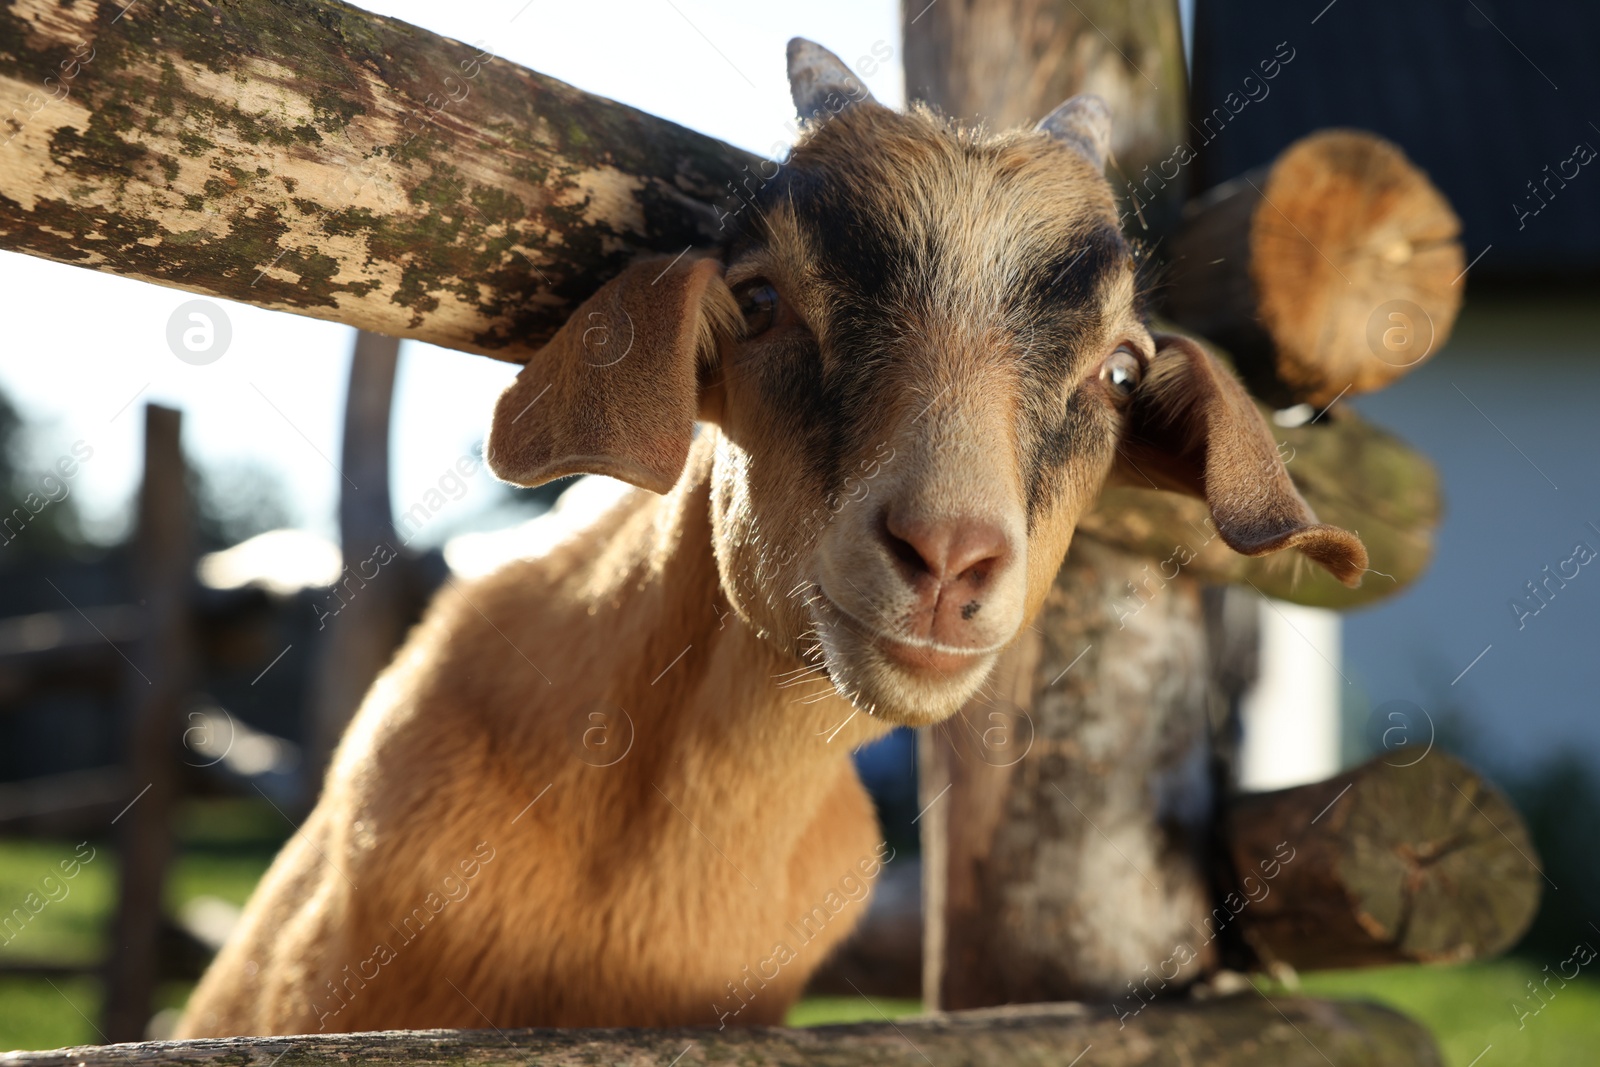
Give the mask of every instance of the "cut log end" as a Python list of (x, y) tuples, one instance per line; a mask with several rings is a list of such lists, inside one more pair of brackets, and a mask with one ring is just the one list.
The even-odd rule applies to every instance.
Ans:
[(1459, 962), (1497, 955), (1514, 945), (1537, 911), (1543, 876), (1524, 824), (1504, 796), (1477, 773), (1437, 751), (1421, 758), (1402, 752), (1388, 754), (1324, 783), (1240, 799), (1232, 813), (1231, 857), (1245, 896), (1258, 896), (1244, 876), (1283, 859), (1283, 842), (1294, 849), (1268, 893), (1250, 904), (1246, 940), (1264, 963), (1282, 961), (1302, 970), (1409, 962)]
[(1168, 312), (1184, 326), (1202, 331), (1231, 350), (1255, 392), (1273, 403), (1327, 405), (1342, 395), (1377, 391), (1433, 356), (1445, 343), (1460, 307), (1464, 261), (1459, 220), (1444, 197), (1398, 147), (1371, 133), (1327, 129), (1295, 142), (1266, 169), (1237, 178), (1195, 205), (1175, 244), (1175, 267)]

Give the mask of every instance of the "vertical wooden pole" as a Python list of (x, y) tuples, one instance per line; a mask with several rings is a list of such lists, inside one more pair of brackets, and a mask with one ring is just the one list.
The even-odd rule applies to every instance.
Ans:
[[(1204, 858), (1216, 799), (1209, 742), (1210, 674), (1199, 585), (1185, 576), (1152, 578), (1155, 564), (1080, 539), (1073, 547), (1038, 620), (1004, 657), (986, 693), (943, 728), (925, 733), (921, 749), (925, 910), (924, 998), (929, 1007), (957, 1009), (1013, 1002), (1115, 997), (1164, 968), (1144, 995), (1194, 979), (1218, 954), (1197, 932), (1211, 900)], [(1125, 204), (1124, 229), (1153, 243), (1174, 225), (1183, 201), (1183, 170), (1168, 162), (1182, 138), (1187, 96), (1177, 4), (1169, 0), (950, 0), (931, 6), (909, 0), (904, 10), (907, 92), (956, 117), (1001, 128), (1033, 122), (1077, 91), (1098, 92), (1113, 112), (1111, 183)]]
[(329, 758), (371, 683), (390, 659), (401, 638), (407, 582), (395, 537), (389, 488), (389, 439), (391, 407), (398, 362), (399, 339), (361, 331), (357, 336), (350, 372), (342, 444), (340, 526), (343, 572), (330, 597), (317, 608), (320, 640), (311, 686), (305, 807), (314, 805)]
[(179, 747), (185, 701), (195, 682), (196, 659), (191, 611), (194, 556), (192, 512), (180, 440), (181, 412), (151, 404), (146, 411), (143, 485), (139, 496), (134, 575), (148, 625), (127, 676), (129, 773), (133, 789), (129, 806), (113, 821), (120, 858), (120, 884), (107, 967), (103, 1035), (112, 1042), (142, 1040), (151, 1013), (153, 992), (159, 975), (159, 945), (166, 871), (175, 853), (172, 825), (179, 796)]
[(1177, 148), (1186, 141), (1187, 80), (1177, 0), (938, 0), (903, 0), (907, 98), (927, 101), (946, 113), (998, 129), (1033, 123), (1077, 92), (1095, 92), (1107, 100), (1113, 116), (1112, 161), (1106, 175), (1124, 208), (1125, 230), (1153, 243), (1174, 228), (1183, 207), (1187, 173)]
[[(1199, 585), (1180, 576), (1158, 589), (1143, 584), (1147, 562), (1085, 540), (1075, 546), (1034, 626), (1002, 659), (988, 693), (948, 725), (923, 737), (923, 833), (926, 916), (924, 997), (944, 1010), (1036, 1001), (1115, 998), (1165, 967), (1165, 986), (1175, 990), (1216, 962), (1217, 948), (1202, 932), (1211, 897), (1205, 860), (1215, 811), (1208, 714), (1210, 676)], [(1142, 597), (1129, 592), (1129, 580), (1138, 578)], [(1162, 990), (1158, 979), (1143, 996)]]

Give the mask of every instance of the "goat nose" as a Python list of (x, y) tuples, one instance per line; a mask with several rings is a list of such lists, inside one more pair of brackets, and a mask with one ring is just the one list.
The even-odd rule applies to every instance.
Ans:
[(925, 574), (933, 577), (937, 588), (962, 583), (980, 589), (1010, 554), (1011, 546), (1005, 532), (992, 522), (968, 516), (929, 518), (909, 515), (890, 508), (884, 518), (884, 535), (890, 549), (915, 580)]

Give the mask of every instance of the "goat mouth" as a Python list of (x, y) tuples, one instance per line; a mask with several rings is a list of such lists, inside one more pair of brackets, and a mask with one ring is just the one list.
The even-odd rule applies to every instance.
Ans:
[(841, 630), (846, 631), (861, 644), (870, 648), (885, 662), (901, 672), (925, 679), (955, 679), (990, 663), (998, 648), (960, 648), (922, 639), (914, 639), (889, 635), (862, 621), (837, 603), (818, 583), (814, 588), (813, 606), (822, 609), (821, 616)]
[(993, 652), (985, 649), (973, 650), (954, 649), (930, 643), (915, 643), (880, 635), (872, 640), (873, 647), (888, 660), (901, 669), (914, 674), (926, 674), (941, 677), (949, 677), (963, 674), (992, 657)]

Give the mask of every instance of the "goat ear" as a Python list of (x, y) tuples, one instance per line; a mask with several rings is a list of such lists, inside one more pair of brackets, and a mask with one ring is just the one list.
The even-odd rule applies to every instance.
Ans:
[(795, 37), (787, 45), (787, 63), (793, 101), (800, 119), (821, 120), (854, 104), (875, 102), (864, 83), (831, 51), (805, 38)]
[(1245, 555), (1258, 556), (1286, 548), (1297, 549), (1349, 586), (1358, 585), (1368, 563), (1365, 548), (1355, 533), (1320, 523), (1293, 485), (1268, 427), (1250, 397), (1232, 373), (1190, 339), (1175, 335), (1156, 335), (1157, 355), (1130, 401), (1127, 429), (1118, 450), (1119, 482), (1175, 490), (1199, 496), (1209, 505), (1213, 522), (1226, 545)]
[(698, 405), (700, 364), (714, 357), (717, 330), (734, 328), (738, 310), (721, 278), (722, 266), (714, 257), (669, 261), (663, 257), (636, 262), (583, 303), (497, 399), (485, 453), (489, 468), (502, 480), (530, 487), (573, 473), (605, 474), (662, 494), (673, 486), (687, 461)]

